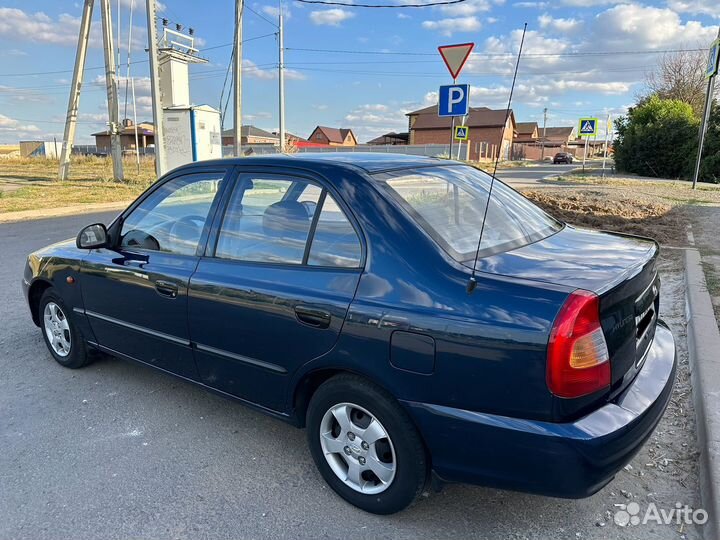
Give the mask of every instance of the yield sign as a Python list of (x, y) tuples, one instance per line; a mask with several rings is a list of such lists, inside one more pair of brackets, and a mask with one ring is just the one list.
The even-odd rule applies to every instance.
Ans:
[(456, 79), (470, 55), (470, 54), (474, 47), (474, 43), (465, 43), (463, 44), (457, 44), (453, 45), (439, 46), (438, 49), (453, 79)]

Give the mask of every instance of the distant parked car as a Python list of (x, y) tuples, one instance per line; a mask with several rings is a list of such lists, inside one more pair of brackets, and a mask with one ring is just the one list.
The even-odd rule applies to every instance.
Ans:
[[(489, 176), (473, 167), (438, 159), (382, 154), (343, 153), (230, 159), (194, 163), (174, 170), (156, 182), (108, 226), (96, 224), (83, 228), (75, 240), (59, 243), (29, 255), (22, 283), (32, 316), (56, 362), (71, 369), (87, 365), (97, 351), (144, 363), (306, 429), (310, 452), (323, 478), (343, 498), (366, 511), (383, 514), (401, 511), (421, 493), (428, 480), (476, 483), (561, 497), (587, 497), (608, 483), (651, 435), (670, 399), (676, 366), (674, 339), (659, 317), (658, 245), (650, 239), (580, 229), (558, 222), (506, 185), (496, 181), (488, 209)], [(296, 463), (277, 477), (298, 473)], [(485, 234), (476, 253), (485, 215)], [(470, 280), (476, 255), (478, 273)]]
[(568, 164), (572, 164), (574, 159), (573, 155), (569, 153), (562, 152), (554, 154), (556, 155), (553, 158), (553, 164), (558, 164), (563, 163)]

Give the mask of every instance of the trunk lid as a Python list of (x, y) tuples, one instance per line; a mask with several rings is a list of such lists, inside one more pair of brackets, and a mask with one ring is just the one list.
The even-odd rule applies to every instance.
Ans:
[(660, 285), (657, 270), (658, 244), (652, 240), (639, 237), (581, 229), (565, 226), (561, 231), (540, 241), (509, 251), (482, 258), (477, 262), (479, 271), (567, 286), (573, 289), (585, 289), (599, 295), (601, 324), (610, 356), (612, 379), (609, 397), (616, 395), (632, 380), (641, 366), (654, 334), (658, 316)]

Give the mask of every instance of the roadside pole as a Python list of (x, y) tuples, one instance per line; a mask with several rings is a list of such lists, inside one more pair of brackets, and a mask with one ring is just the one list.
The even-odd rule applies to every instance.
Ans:
[(588, 140), (589, 140), (586, 136), (585, 141), (584, 150), (582, 167), (582, 171), (585, 172), (586, 160), (588, 148)]
[[(451, 119), (451, 127), (450, 142), (449, 151), (448, 155), (449, 159), (452, 159), (453, 153), (454, 133), (455, 129), (455, 119), (454, 115)], [(456, 80), (457, 79), (453, 78), (453, 84), (456, 84)]]
[(166, 171), (165, 162), (165, 154), (163, 132), (163, 112), (161, 98), (157, 58), (158, 58), (157, 49), (156, 6), (156, 0), (146, 0), (147, 25), (148, 39), (148, 51), (150, 71), (152, 103), (154, 130), (155, 156), (156, 172), (158, 177), (162, 176)]
[(279, 122), (280, 152), (284, 153), (286, 148), (285, 133), (285, 100), (284, 77), (284, 73), (285, 69), (284, 64), (284, 32), (283, 23), (282, 2), (280, 2), (279, 21), (279, 32), (278, 36), (279, 46)]
[(242, 154), (242, 143), (241, 139), (242, 121), (242, 25), (244, 2), (243, 0), (236, 0), (235, 7), (235, 46), (233, 62), (234, 89), (233, 91), (234, 135), (234, 155), (239, 158)]
[(548, 109), (544, 107), (543, 127), (543, 131), (541, 145), (541, 161), (544, 161), (545, 149), (546, 128), (547, 120), (547, 113)]
[(602, 168), (603, 170), (602, 174), (602, 178), (605, 178), (605, 174), (606, 162), (608, 153), (609, 135), (609, 128), (611, 120), (611, 114), (607, 114), (606, 122), (605, 137), (604, 153), (603, 160), (603, 164)]
[(719, 27), (717, 40), (711, 46), (706, 74), (708, 80), (703, 117), (700, 129), (698, 153), (693, 178), (692, 190), (695, 190), (698, 181), (702, 159), (702, 155), (707, 126), (712, 109), (713, 90), (718, 69), (718, 65), (720, 54), (720, 29)]
[(58, 172), (58, 180), (63, 181), (67, 179), (69, 170), (70, 158), (74, 141), (77, 122), (80, 94), (88, 46), (90, 27), (94, 4), (94, 0), (85, 0), (81, 21), (71, 90), (69, 98), (61, 153)]
[(119, 107), (116, 72), (110, 0), (101, 0), (101, 16), (103, 31), (103, 46), (105, 62), (106, 89), (107, 93), (111, 155), (113, 167), (113, 176), (115, 180), (124, 180), (121, 139), (121, 125), (119, 119)]

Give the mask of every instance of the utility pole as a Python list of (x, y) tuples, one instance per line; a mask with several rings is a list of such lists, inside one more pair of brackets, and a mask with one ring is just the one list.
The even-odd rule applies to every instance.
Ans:
[(608, 152), (609, 137), (610, 129), (611, 115), (612, 114), (608, 113), (606, 119), (605, 140), (603, 160), (602, 173), (602, 177), (605, 178), (605, 171)]
[(279, 125), (280, 147), (280, 152), (284, 154), (286, 147), (285, 122), (285, 100), (284, 77), (285, 66), (284, 65), (284, 31), (282, 7), (282, 2), (280, 2), (279, 11), (279, 32), (278, 36), (279, 44)]
[(233, 62), (234, 92), (233, 91), (234, 135), (234, 153), (236, 157), (242, 156), (242, 70), (242, 24), (244, 4), (244, 0), (236, 0), (235, 7), (235, 46)]
[[(702, 159), (702, 155), (707, 126), (712, 108), (713, 93), (716, 73), (708, 77), (708, 81), (705, 101), (704, 112), (700, 129), (698, 154), (693, 179), (692, 189), (695, 190), (698, 181)], [(717, 71), (718, 59), (715, 57), (715, 72)], [(718, 40), (720, 40), (720, 27), (718, 30)]]
[(72, 85), (70, 93), (66, 118), (63, 141), (58, 173), (58, 180), (63, 181), (67, 179), (69, 170), (70, 158), (74, 142), (78, 113), (80, 94), (88, 46), (90, 26), (94, 4), (94, 0), (85, 0), (82, 15), (74, 69)]
[(156, 0), (146, 0), (146, 5), (148, 36), (148, 48), (150, 72), (153, 116), (154, 130), (156, 173), (158, 177), (162, 176), (166, 171), (165, 160), (165, 154), (163, 134), (163, 115), (157, 59), (157, 29), (155, 20), (156, 14)]
[(544, 161), (545, 143), (546, 134), (547, 114), (548, 109), (544, 107), (543, 131), (541, 145), (541, 161)]
[(124, 180), (120, 131), (121, 127), (119, 120), (119, 108), (114, 50), (110, 0), (101, 0), (101, 9), (103, 32), (103, 45), (105, 61), (106, 81), (108, 108), (111, 154), (113, 165), (113, 177), (117, 180)]

